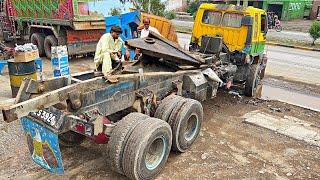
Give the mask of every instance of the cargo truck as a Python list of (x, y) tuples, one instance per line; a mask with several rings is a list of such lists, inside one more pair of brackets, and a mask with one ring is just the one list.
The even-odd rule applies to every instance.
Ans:
[(9, 41), (19, 38), (25, 40), (29, 40), (33, 43), (38, 46), (39, 52), (41, 56), (51, 57), (51, 46), (62, 45), (67, 45), (69, 55), (83, 54), (95, 51), (96, 44), (105, 31), (105, 24), (103, 15), (89, 11), (89, 0), (68, 0), (60, 1), (56, 0), (50, 1), (38, 0), (40, 1), (30, 0), (32, 1), (22, 0), (17, 1), (13, 0), (2, 0), (0, 9), (1, 27), (4, 40)]
[[(51, 46), (62, 45), (66, 45), (68, 49), (68, 54), (71, 55), (85, 54), (95, 52), (96, 45), (100, 38), (106, 31), (106, 25), (106, 21), (111, 19), (105, 17), (101, 14), (91, 11), (89, 7), (89, 3), (94, 0), (65, 0), (61, 1), (57, 0), (48, 1), (42, 0), (18, 0), (0, 0), (0, 25), (3, 37), (4, 40), (8, 42), (17, 39), (21, 39), (32, 43), (38, 46), (40, 56), (51, 57)], [(140, 22), (141, 17), (150, 17), (154, 25), (156, 24), (161, 34), (168, 39), (176, 42), (177, 40), (175, 31), (169, 20), (145, 13), (138, 13), (138, 19)], [(124, 24), (120, 23), (118, 25), (122, 26)]]

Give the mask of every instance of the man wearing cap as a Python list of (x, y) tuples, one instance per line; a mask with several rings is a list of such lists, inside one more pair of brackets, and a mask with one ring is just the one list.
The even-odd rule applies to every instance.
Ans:
[[(113, 64), (117, 64), (121, 62), (121, 58), (122, 56), (121, 51), (122, 47), (126, 47), (124, 45), (124, 41), (119, 37), (122, 32), (122, 31), (121, 27), (117, 26), (112, 26), (111, 29), (110, 33), (107, 33), (102, 36), (99, 41), (97, 45), (94, 60), (96, 67), (97, 70), (101, 70), (104, 75), (108, 75), (106, 74), (111, 71), (113, 67), (112, 66)], [(126, 48), (125, 58), (129, 58), (130, 55), (128, 49)]]

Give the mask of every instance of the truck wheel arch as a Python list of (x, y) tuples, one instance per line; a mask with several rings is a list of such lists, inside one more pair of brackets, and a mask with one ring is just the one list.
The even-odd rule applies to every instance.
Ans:
[(57, 39), (59, 35), (56, 29), (52, 26), (36, 25), (29, 25), (29, 36), (31, 37), (32, 34), (36, 32), (40, 33), (44, 33), (46, 36), (49, 35), (54, 35)]

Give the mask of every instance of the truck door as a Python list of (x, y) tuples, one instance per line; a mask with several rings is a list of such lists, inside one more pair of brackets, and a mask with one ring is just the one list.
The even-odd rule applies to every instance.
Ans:
[(253, 29), (253, 38), (252, 40), (253, 50), (252, 54), (256, 54), (257, 50), (257, 45), (259, 42), (259, 25), (258, 27), (259, 23), (259, 14), (257, 13), (256, 12), (254, 16)]
[(260, 53), (259, 54), (263, 52), (266, 40), (267, 28), (267, 18), (266, 14), (262, 13), (260, 13), (259, 16), (259, 25), (258, 40), (257, 49), (256, 53)]

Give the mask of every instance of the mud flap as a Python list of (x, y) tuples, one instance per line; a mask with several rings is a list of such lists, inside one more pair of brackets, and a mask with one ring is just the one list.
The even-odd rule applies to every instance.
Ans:
[(63, 174), (64, 172), (63, 163), (58, 141), (58, 135), (49, 129), (27, 117), (22, 117), (21, 122), (22, 126), (26, 134), (28, 147), (30, 151), (31, 156), (34, 162), (42, 167), (52, 173), (59, 174)]

